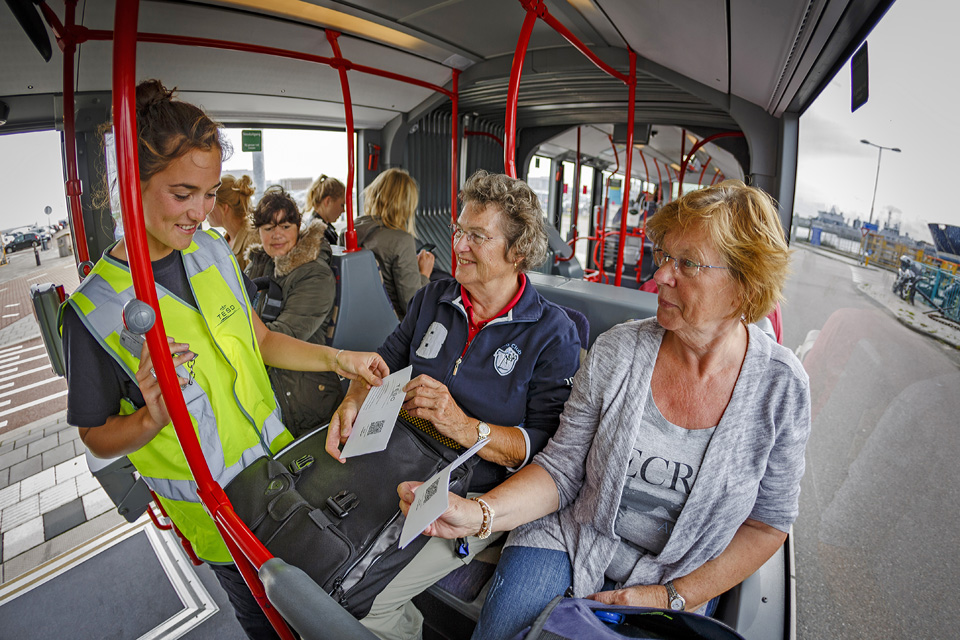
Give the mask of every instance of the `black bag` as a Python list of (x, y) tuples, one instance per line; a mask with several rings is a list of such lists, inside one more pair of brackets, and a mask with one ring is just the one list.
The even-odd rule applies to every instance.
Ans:
[(650, 640), (743, 640), (742, 636), (720, 621), (693, 613), (641, 607), (607, 605), (593, 600), (569, 598), (558, 596), (544, 609), (531, 626), (517, 634), (512, 640), (578, 640), (582, 638), (613, 640), (624, 638), (640, 638)]
[[(396, 486), (406, 480), (425, 480), (457, 458), (458, 452), (423, 432), (422, 428), (435, 431), (429, 422), (401, 415), (384, 451), (350, 458), (343, 465), (324, 451), (326, 430), (315, 431), (287, 447), (274, 459), (262, 457), (245, 469), (224, 489), (236, 512), (273, 555), (305, 571), (322, 588), (359, 620), (367, 615), (375, 597), (429, 540), (421, 534), (403, 550), (397, 544), (405, 518), (399, 510)], [(465, 496), (476, 456), (452, 472), (450, 491)]]

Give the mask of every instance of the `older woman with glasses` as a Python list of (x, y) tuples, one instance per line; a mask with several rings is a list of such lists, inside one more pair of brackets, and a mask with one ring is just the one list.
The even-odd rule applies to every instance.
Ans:
[[(774, 203), (768, 195), (735, 180), (692, 193), (666, 205), (647, 224), (656, 247), (658, 310), (655, 318), (618, 325), (598, 338), (576, 378), (557, 433), (533, 462), (477, 501), (450, 495), (451, 507), (426, 533), (444, 538), (512, 529), (473, 638), (511, 638), (531, 622), (553, 597), (568, 592), (612, 604), (636, 605), (711, 613), (717, 597), (756, 571), (782, 545), (798, 511), (799, 484), (804, 470), (804, 448), (811, 427), (808, 378), (796, 357), (751, 324), (774, 309), (787, 274), (789, 254)], [(414, 483), (403, 483), (398, 489), (403, 505), (412, 503)]]
[[(544, 261), (547, 245), (542, 211), (537, 196), (523, 181), (479, 171), (466, 182), (460, 195), (463, 205), (457, 224), (453, 226), (457, 277), (431, 283), (414, 295), (403, 322), (378, 350), (393, 372), (412, 364), (414, 377), (406, 387), (405, 410), (414, 417), (428, 420), (444, 435), (466, 448), (486, 438), (490, 442), (476, 454), (481, 458), (473, 473), (470, 492), (486, 491), (526, 464), (555, 432), (579, 361), (580, 346), (575, 327), (564, 310), (541, 297), (524, 273)], [(375, 601), (363, 623), (383, 638), (417, 638), (420, 633), (423, 618), (409, 600), (476, 554), (493, 538), (468, 537), (468, 552), (460, 556), (458, 546), (447, 540), (431, 540), (408, 566), (400, 572)], [(345, 442), (367, 390), (353, 384), (329, 425), (327, 451), (339, 459), (339, 446)]]

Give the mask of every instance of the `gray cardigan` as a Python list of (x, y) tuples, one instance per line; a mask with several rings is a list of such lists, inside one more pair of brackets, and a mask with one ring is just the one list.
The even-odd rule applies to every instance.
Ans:
[[(804, 450), (811, 425), (808, 376), (793, 354), (750, 324), (747, 353), (732, 396), (704, 456), (700, 472), (663, 552), (641, 558), (625, 585), (659, 584), (685, 575), (721, 554), (746, 518), (758, 520), (786, 532), (798, 514), (799, 483), (804, 471)], [(653, 318), (619, 325), (600, 336), (576, 376), (556, 434), (533, 462), (547, 470), (557, 485), (561, 510), (514, 530), (506, 544), (566, 551), (571, 559), (575, 596), (582, 597), (599, 590), (619, 539), (613, 531), (632, 446), (637, 437), (653, 369), (664, 331)]]

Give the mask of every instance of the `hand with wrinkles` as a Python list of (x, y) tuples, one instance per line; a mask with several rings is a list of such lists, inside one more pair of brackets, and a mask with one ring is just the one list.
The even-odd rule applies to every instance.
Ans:
[(403, 408), (412, 416), (430, 421), (440, 433), (455, 440), (463, 446), (472, 446), (477, 440), (476, 419), (469, 418), (458, 406), (445, 385), (427, 375), (423, 374), (410, 381), (404, 388), (406, 394)]

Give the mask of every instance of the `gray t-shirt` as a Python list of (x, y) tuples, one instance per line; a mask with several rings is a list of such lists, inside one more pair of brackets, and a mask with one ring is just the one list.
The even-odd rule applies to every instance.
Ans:
[(640, 427), (631, 452), (614, 528), (615, 533), (620, 537), (615, 553), (606, 571), (606, 577), (617, 582), (625, 582), (639, 559), (648, 553), (659, 554), (667, 542), (697, 477), (705, 452), (716, 427), (694, 430), (678, 426), (665, 419), (656, 406), (648, 386), (646, 405), (640, 419)]

